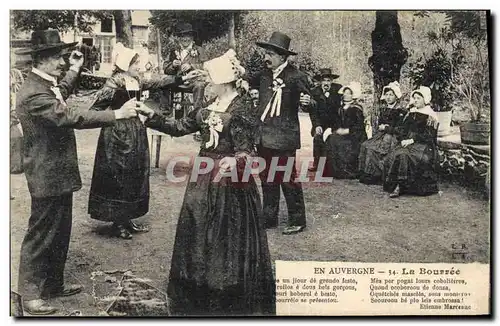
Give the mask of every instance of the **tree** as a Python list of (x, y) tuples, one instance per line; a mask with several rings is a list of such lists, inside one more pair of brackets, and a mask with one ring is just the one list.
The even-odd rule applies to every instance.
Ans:
[(132, 24), (131, 11), (129, 10), (113, 10), (113, 14), (115, 22), (115, 26), (117, 42), (121, 42), (125, 47), (132, 48), (133, 44)]
[(451, 21), (450, 31), (455, 34), (457, 39), (464, 37), (464, 46), (458, 48), (460, 55), (463, 51), (463, 57), (462, 64), (456, 69), (458, 70), (453, 77), (455, 87), (459, 95), (464, 97), (468, 101), (471, 117), (471, 121), (477, 122), (481, 122), (484, 117), (483, 112), (486, 107), (490, 105), (490, 90), (489, 71), (488, 50), (487, 27), (488, 22), (485, 11), (452, 11), (447, 14)]
[(375, 130), (378, 125), (378, 120), (380, 113), (380, 99), (383, 87), (393, 81), (399, 81), (401, 76), (401, 69), (408, 57), (408, 51), (403, 47), (397, 11), (376, 11), (376, 19), (375, 28), (372, 33), (372, 48), (373, 54), (369, 59), (370, 68), (372, 69), (374, 81), (374, 99), (372, 117), (372, 125)]
[[(489, 106), (490, 98), (490, 89), (487, 32), (487, 17), (485, 11), (441, 11), (446, 17), (446, 26), (441, 29), (439, 33), (429, 33), (428, 39), (441, 54), (442, 62), (449, 62), (451, 68), (447, 75), (453, 89), (437, 92), (432, 96), (439, 101), (433, 101), (439, 103), (440, 97), (451, 97), (450, 102), (455, 95), (466, 102), (470, 110), (471, 121), (481, 122), (485, 109)], [(429, 17), (429, 11), (420, 11), (415, 14), (416, 17)]]
[(232, 13), (229, 18), (228, 27), (228, 38), (229, 48), (236, 50), (236, 46), (235, 27), (235, 15), (236, 14)]
[(14, 24), (14, 28), (23, 31), (28, 31), (50, 29), (56, 29), (62, 32), (67, 32), (72, 29), (82, 32), (91, 32), (95, 24), (99, 21), (103, 19), (114, 17), (117, 39), (122, 42), (125, 46), (132, 46), (133, 41), (131, 25), (132, 26), (130, 10), (116, 10), (112, 11), (106, 10), (12, 10), (11, 14)]
[(49, 29), (50, 28), (59, 30), (61, 32), (66, 32), (71, 29), (75, 28), (75, 17), (76, 19), (76, 27), (79, 31), (86, 32), (90, 32), (95, 23), (99, 20), (110, 17), (110, 12), (103, 10), (35, 10), (12, 10), (11, 14), (14, 24), (14, 28), (23, 31), (28, 31)]
[[(196, 32), (195, 42), (199, 44), (210, 40), (219, 38), (227, 35), (230, 47), (236, 48), (235, 36), (236, 32), (240, 27), (241, 18), (247, 12), (239, 10), (226, 10), (222, 11), (216, 10), (177, 10), (173, 11), (159, 10), (152, 10), (150, 21), (152, 25), (159, 29), (162, 36), (162, 44), (170, 44), (168, 40), (175, 30), (176, 25), (180, 22), (186, 22), (192, 24), (193, 28)], [(161, 49), (165, 56), (169, 51), (168, 46)]]

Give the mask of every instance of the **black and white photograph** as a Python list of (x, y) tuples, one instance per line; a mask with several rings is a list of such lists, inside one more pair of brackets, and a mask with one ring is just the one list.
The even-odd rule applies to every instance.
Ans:
[(491, 223), (492, 45), (493, 13), (486, 8), (482, 10), (99, 10), (89, 9), (9, 10), (10, 96), (10, 262), (10, 317), (269, 317), (293, 315), (338, 316), (365, 315), (491, 315)]

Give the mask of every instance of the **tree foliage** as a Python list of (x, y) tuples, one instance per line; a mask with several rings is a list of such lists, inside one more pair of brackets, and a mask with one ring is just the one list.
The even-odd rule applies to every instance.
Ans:
[[(448, 10), (444, 11), (431, 11), (434, 12), (440, 12), (446, 15), (446, 21), (448, 26), (448, 31), (453, 34), (460, 34), (478, 42), (485, 41), (487, 36), (485, 32), (486, 28), (486, 17), (483, 15), (484, 11), (473, 11), (469, 10), (463, 11), (457, 11)], [(415, 13), (415, 17), (428, 17), (431, 12), (429, 11), (419, 11)]]
[(15, 28), (23, 31), (42, 30), (51, 28), (53, 29), (57, 29), (62, 32), (66, 32), (75, 27), (75, 15), (78, 23), (76, 25), (78, 31), (85, 32), (90, 32), (93, 26), (98, 20), (111, 17), (111, 11), (101, 10), (19, 10), (12, 10), (11, 13)]
[(174, 32), (177, 24), (181, 22), (186, 22), (192, 24), (193, 28), (196, 32), (195, 42), (202, 43), (226, 35), (231, 18), (234, 14), (235, 20), (235, 27), (237, 31), (240, 26), (241, 17), (246, 11), (234, 10), (151, 10), (152, 17), (150, 19), (151, 24), (160, 30), (160, 32), (168, 37)]
[(417, 62), (410, 65), (410, 70), (409, 75), (415, 86), (426, 86), (431, 89), (433, 109), (436, 111), (451, 111), (453, 100), (454, 101), (452, 83), (452, 65), (451, 61), (443, 49), (438, 49), (429, 59), (425, 60), (421, 57)]
[(378, 126), (378, 122), (380, 105), (379, 100), (381, 97), (383, 87), (391, 82), (400, 80), (402, 67), (406, 62), (408, 58), (408, 51), (403, 45), (400, 26), (398, 20), (398, 15), (397, 11), (377, 11), (375, 27), (371, 35), (372, 47), (372, 56), (367, 60), (373, 73), (374, 83), (374, 105), (372, 117), (372, 123), (375, 128)]
[[(486, 11), (441, 11), (445, 18), (445, 22), (439, 30), (427, 33), (427, 39), (434, 53), (429, 57), (420, 57), (416, 62), (411, 64), (408, 75), (414, 83), (422, 83), (427, 86), (431, 86), (433, 93), (433, 102), (436, 110), (451, 110), (452, 103), (456, 101), (464, 101), (468, 107), (471, 120), (480, 121), (483, 117), (483, 109), (489, 105), (490, 93), (487, 34)], [(428, 17), (431, 12), (423, 11), (415, 13), (416, 17)]]

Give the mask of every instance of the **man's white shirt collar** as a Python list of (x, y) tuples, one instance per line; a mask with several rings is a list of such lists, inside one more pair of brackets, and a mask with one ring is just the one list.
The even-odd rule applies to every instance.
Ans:
[(288, 63), (288, 61), (285, 61), (285, 62), (274, 70), (273, 71), (273, 79), (276, 79), (281, 73), (287, 65)]
[(52, 76), (51, 76), (44, 72), (36, 68), (32, 68), (32, 72), (37, 75), (41, 77), (43, 79), (49, 81), (54, 85), (52, 86), (57, 86), (57, 80)]
[(188, 47), (184, 48), (181, 49), (180, 53), (181, 61), (183, 61), (188, 55), (193, 48), (193, 43), (191, 43)]

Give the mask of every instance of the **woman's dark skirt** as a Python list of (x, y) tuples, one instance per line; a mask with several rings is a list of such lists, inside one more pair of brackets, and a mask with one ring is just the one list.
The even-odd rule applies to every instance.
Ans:
[(362, 143), (361, 145), (359, 157), (359, 181), (366, 184), (382, 184), (382, 180), (384, 165), (383, 160), (388, 153), (398, 145), (398, 141), (396, 137), (390, 134), (382, 133), (377, 133), (374, 137)]
[(337, 179), (356, 179), (358, 176), (358, 160), (360, 148), (360, 144), (357, 139), (349, 135), (341, 135), (333, 134), (327, 138), (325, 149), (327, 158), (325, 176)]
[(143, 216), (149, 211), (149, 172), (150, 166), (149, 147), (146, 129), (138, 117), (130, 119), (117, 121), (114, 126), (102, 128), (99, 138), (95, 159), (94, 168), (90, 192), (88, 212), (93, 219), (120, 223)]
[(384, 164), (384, 182), (383, 186), (385, 191), (392, 192), (399, 184), (401, 194), (430, 195), (438, 192), (438, 182), (437, 163), (439, 162), (437, 152), (432, 146), (419, 143), (414, 143), (406, 147), (398, 146), (385, 157)]
[(197, 182), (190, 182), (187, 187), (178, 222), (172, 259), (167, 293), (170, 301), (170, 310), (173, 315), (184, 316), (203, 315), (207, 316), (256, 315), (275, 315), (275, 287), (267, 238), (262, 219), (262, 208), (256, 184), (252, 177), (249, 182), (233, 182), (227, 176), (218, 182), (214, 181), (215, 172), (199, 176)]

